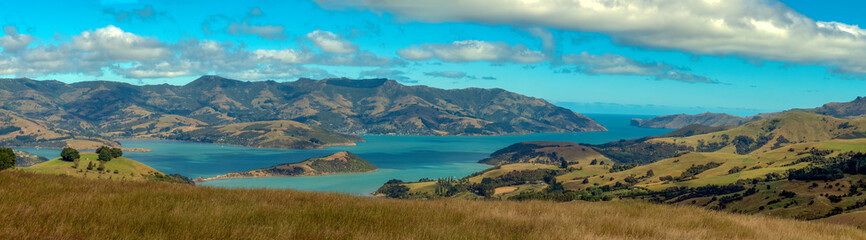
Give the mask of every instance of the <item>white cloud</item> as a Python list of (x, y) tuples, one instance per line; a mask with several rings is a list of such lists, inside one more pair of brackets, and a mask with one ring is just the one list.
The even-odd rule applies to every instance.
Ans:
[(309, 63), (314, 56), (308, 52), (291, 49), (270, 50), (264, 49), (258, 49), (253, 52), (259, 59), (269, 61), (275, 61), (283, 63)]
[(16, 27), (12, 26), (4, 26), (3, 29), (5, 35), (2, 37), (0, 37), (0, 47), (2, 47), (4, 52), (11, 53), (15, 53), (20, 51), (24, 49), (31, 43), (35, 41), (35, 37), (29, 35), (23, 34), (19, 34)]
[(306, 35), (306, 38), (313, 43), (313, 45), (325, 52), (330, 53), (354, 53), (358, 51), (358, 47), (346, 40), (331, 32), (327, 31), (316, 30), (311, 32)]
[(619, 44), (652, 48), (680, 50), (689, 53), (783, 61), (801, 64), (815, 64), (835, 67), (834, 71), (855, 74), (866, 74), (866, 32), (858, 26), (835, 22), (816, 21), (797, 12), (776, 0), (680, 1), (658, 0), (627, 0), (613, 1), (597, 0), (545, 1), (510, 0), (451, 0), (433, 1), (411, 0), (316, 0), (323, 6), (333, 8), (344, 8), (349, 7), (391, 12), (398, 17), (431, 22), (476, 22), (494, 25), (509, 24), (517, 26), (548, 27), (566, 30), (605, 33)]
[(132, 33), (126, 32), (114, 26), (110, 25), (96, 30), (82, 32), (80, 35), (73, 37), (70, 47), (84, 52), (84, 59), (93, 60), (133, 61), (146, 60), (153, 60), (163, 58), (171, 55), (170, 50), (162, 43), (158, 39), (139, 36)]
[(696, 75), (688, 72), (688, 69), (658, 62), (641, 62), (634, 59), (623, 56), (612, 54), (605, 54), (595, 55), (585, 52), (578, 54), (567, 54), (562, 57), (563, 64), (573, 64), (577, 66), (577, 71), (589, 74), (629, 75), (638, 76), (646, 76), (653, 77), (658, 80), (672, 80), (685, 82), (702, 83), (716, 83), (718, 82), (706, 77)]
[(502, 62), (529, 63), (535, 63), (543, 61), (547, 58), (544, 53), (532, 50), (524, 45), (520, 44), (512, 46), (502, 42), (491, 42), (475, 40), (464, 40), (462, 41), (456, 41), (449, 44), (444, 44), (430, 43), (417, 45), (398, 50), (397, 54), (407, 60), (420, 61), (434, 59), (449, 62), (464, 62), (479, 61)]
[[(34, 77), (43, 75), (69, 73), (101, 76), (105, 68), (127, 78), (165, 78), (211, 74), (215, 74), (246, 79), (256, 79), (298, 77), (333, 77), (322, 69), (308, 67), (303, 65), (379, 66), (392, 66), (406, 64), (400, 59), (376, 55), (367, 51), (358, 51), (349, 54), (319, 53), (307, 48), (297, 49), (248, 49), (243, 45), (228, 41), (223, 42), (210, 40), (184, 39), (175, 43), (163, 42), (155, 38), (140, 36), (113, 26), (88, 31), (70, 37), (71, 40), (55, 44), (41, 43), (35, 47), (21, 49), (14, 53), (5, 50), (0, 56), (0, 75), (12, 75)], [(18, 35), (13, 39), (20, 39), (22, 35)]]

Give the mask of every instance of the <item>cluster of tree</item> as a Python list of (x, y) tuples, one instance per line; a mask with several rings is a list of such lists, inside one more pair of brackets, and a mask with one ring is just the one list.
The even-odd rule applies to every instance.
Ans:
[(832, 158), (822, 157), (817, 160), (824, 162), (829, 162), (829, 164), (819, 166), (811, 165), (805, 168), (788, 171), (788, 179), (795, 180), (833, 180), (842, 178), (846, 174), (866, 174), (866, 153), (852, 152), (840, 154)]
[(387, 181), (383, 186), (377, 189), (376, 193), (384, 194), (390, 198), (407, 198), (408, 196), (409, 188), (403, 185), (404, 181), (397, 179), (392, 179)]
[(693, 147), (688, 146), (662, 142), (637, 142), (622, 140), (618, 142), (614, 142), (593, 146), (593, 148), (609, 158), (621, 163), (629, 163), (646, 164), (669, 158), (675, 157), (680, 152), (694, 151)]
[(9, 148), (0, 148), (0, 170), (3, 170), (12, 168), (15, 166), (17, 157), (13, 150)]
[(763, 146), (774, 137), (771, 135), (760, 135), (757, 139), (747, 136), (741, 135), (736, 137), (732, 140), (732, 144), (736, 147), (736, 152), (742, 155), (747, 154)]
[(614, 163), (609, 170), (610, 173), (613, 173), (627, 170), (638, 166), (638, 164), (634, 163), (624, 164)]
[(694, 188), (682, 187), (672, 187), (659, 191), (653, 191), (646, 193), (646, 195), (656, 197), (656, 202), (666, 202), (670, 200), (671, 203), (680, 202), (689, 199), (695, 198), (729, 194), (739, 192), (745, 190), (745, 187), (734, 184), (720, 186), (718, 185), (708, 185)]
[(669, 176), (665, 176), (658, 178), (662, 181), (675, 181), (677, 182), (689, 180), (695, 176), (707, 170), (715, 168), (720, 166), (723, 164), (714, 162), (708, 162), (710, 163), (699, 165), (693, 165), (684, 171), (681, 175), (677, 177)]
[(708, 143), (702, 140), (698, 140), (698, 144), (696, 148), (694, 149), (698, 152), (714, 152), (719, 150), (729, 145), (728, 142), (710, 142)]
[(70, 147), (66, 147), (62, 149), (61, 154), (61, 160), (63, 161), (72, 162), (80, 158), (80, 153), (75, 149)]
[(98, 155), (98, 160), (104, 162), (110, 161), (111, 159), (120, 157), (124, 154), (123, 153), (122, 149), (118, 148), (113, 148), (105, 146), (101, 146), (95, 151)]

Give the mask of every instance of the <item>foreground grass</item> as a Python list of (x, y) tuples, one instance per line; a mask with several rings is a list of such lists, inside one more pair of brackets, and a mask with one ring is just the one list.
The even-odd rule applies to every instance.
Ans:
[(71, 239), (98, 238), (121, 239), (137, 238), (148, 239), (261, 239), (265, 238), (296, 239), (576, 239), (603, 238), (626, 239), (644, 238), (659, 239), (865, 239), (866, 233), (851, 227), (820, 223), (731, 214), (686, 207), (675, 207), (622, 201), (601, 203), (575, 202), (571, 203), (443, 200), (423, 201), (362, 198), (347, 195), (260, 189), (224, 189), (152, 182), (128, 182), (106, 181), (12, 171), (2, 171), (0, 175), (0, 230), (1, 239), (25, 239), (34, 238)]

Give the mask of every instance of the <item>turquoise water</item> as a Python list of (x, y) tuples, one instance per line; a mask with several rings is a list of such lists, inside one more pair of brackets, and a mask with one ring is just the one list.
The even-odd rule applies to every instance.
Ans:
[[(389, 179), (400, 179), (413, 182), (420, 178), (461, 177), (490, 167), (476, 163), (494, 151), (515, 143), (525, 141), (567, 141), (595, 144), (667, 133), (672, 130), (637, 128), (628, 125), (631, 118), (649, 116), (623, 115), (605, 115), (587, 115), (608, 128), (609, 132), (602, 132), (475, 137), (397, 136), (363, 136), (366, 141), (353, 146), (341, 146), (307, 150), (261, 149), (225, 145), (149, 140), (133, 140), (121, 141), (124, 147), (150, 149), (154, 152), (126, 152), (124, 156), (144, 163), (166, 173), (179, 173), (192, 178), (214, 176), (231, 172), (245, 171), (332, 154), (341, 151), (350, 151), (376, 165), (380, 170), (371, 173), (345, 174), (305, 177), (278, 177), (216, 180), (205, 182), (199, 185), (239, 188), (288, 188), (302, 190), (337, 192), (365, 195), (374, 191)], [(25, 151), (52, 158), (59, 155), (59, 149), (38, 149), (20, 148)]]

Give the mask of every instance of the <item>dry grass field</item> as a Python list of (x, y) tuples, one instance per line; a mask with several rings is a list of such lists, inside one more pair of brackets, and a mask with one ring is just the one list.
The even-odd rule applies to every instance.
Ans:
[(0, 239), (599, 239), (866, 239), (866, 233), (855, 228), (818, 222), (809, 222), (718, 212), (689, 207), (678, 207), (623, 201), (598, 203), (584, 202), (552, 202), (472, 201), (451, 199), (426, 201), (365, 198), (338, 194), (258, 189), (225, 189), (153, 182), (117, 182), (3, 170), (0, 174), (0, 230)]

